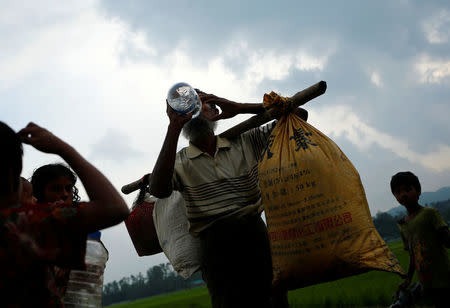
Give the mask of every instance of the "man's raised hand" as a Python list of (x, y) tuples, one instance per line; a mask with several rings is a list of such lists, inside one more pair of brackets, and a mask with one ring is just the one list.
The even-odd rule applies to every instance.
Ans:
[(240, 113), (239, 103), (234, 102), (224, 98), (218, 97), (215, 95), (211, 94), (201, 93), (199, 96), (202, 102), (202, 104), (214, 104), (220, 107), (221, 111), (221, 113), (213, 117), (211, 120), (215, 121), (223, 119), (231, 118)]
[(172, 108), (171, 108), (166, 99), (166, 112), (169, 118), (170, 124), (171, 125), (181, 131), (185, 123), (186, 123), (192, 118), (193, 114), (193, 112), (188, 113), (186, 114), (182, 114), (178, 113)]

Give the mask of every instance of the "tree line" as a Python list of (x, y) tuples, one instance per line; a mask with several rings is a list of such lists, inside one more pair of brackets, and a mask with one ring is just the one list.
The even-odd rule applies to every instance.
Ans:
[(197, 285), (197, 282), (202, 279), (199, 271), (186, 280), (177, 274), (169, 263), (162, 264), (164, 263), (148, 268), (145, 276), (141, 273), (120, 279), (119, 281), (115, 281), (105, 284), (103, 290), (102, 302), (103, 306), (109, 305), (114, 303), (130, 301), (155, 295), (186, 289)]
[[(397, 239), (400, 239), (400, 234), (398, 226), (397, 221), (403, 217), (403, 215), (395, 216), (395, 217), (386, 212), (378, 212), (373, 220), (375, 227), (380, 234), (384, 240), (389, 241)], [(432, 203), (425, 205), (437, 209), (443, 217), (445, 221), (450, 222), (450, 199), (446, 200)]]

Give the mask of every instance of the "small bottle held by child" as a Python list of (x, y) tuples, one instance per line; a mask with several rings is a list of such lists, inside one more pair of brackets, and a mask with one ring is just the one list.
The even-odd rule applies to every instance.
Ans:
[(100, 240), (101, 232), (99, 231), (94, 233), (89, 234), (86, 246), (86, 254), (85, 259), (86, 267), (86, 271), (73, 270), (71, 271), (68, 285), (66, 293), (64, 297), (64, 307), (83, 308), (93, 308), (102, 307), (103, 275), (105, 266), (108, 259), (108, 252)]

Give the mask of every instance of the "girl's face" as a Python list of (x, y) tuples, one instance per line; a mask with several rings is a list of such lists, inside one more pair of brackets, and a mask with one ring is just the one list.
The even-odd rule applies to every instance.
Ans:
[(50, 182), (44, 187), (44, 202), (53, 203), (59, 203), (72, 204), (73, 196), (73, 184), (69, 177), (65, 176), (61, 176)]

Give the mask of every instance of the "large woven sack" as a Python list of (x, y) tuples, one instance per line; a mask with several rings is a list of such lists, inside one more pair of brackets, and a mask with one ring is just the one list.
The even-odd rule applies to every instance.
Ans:
[(181, 276), (186, 279), (199, 270), (201, 265), (200, 244), (199, 239), (192, 236), (188, 231), (189, 227), (184, 200), (180, 192), (174, 191), (170, 197), (163, 199), (158, 199), (155, 204), (154, 215), (154, 223), (160, 244), (163, 250), (176, 272)]
[(356, 169), (336, 144), (326, 136), (294, 114), (288, 114), (279, 120), (271, 135), (258, 167), (260, 184), (268, 229), (274, 269), (274, 286), (292, 289), (357, 274), (370, 270), (379, 270), (404, 274), (397, 260), (374, 227), (362, 183)]
[(125, 221), (125, 224), (134, 246), (139, 256), (146, 256), (156, 254), (162, 252), (158, 239), (153, 220), (153, 212), (156, 199), (146, 192), (144, 199), (142, 201), (136, 200), (128, 217)]

